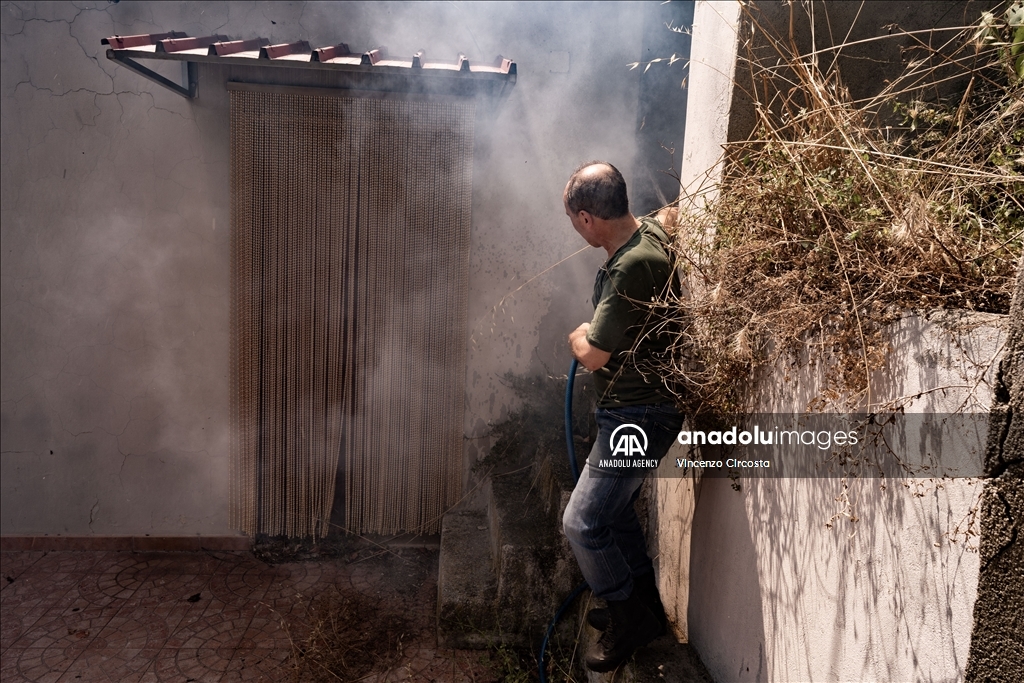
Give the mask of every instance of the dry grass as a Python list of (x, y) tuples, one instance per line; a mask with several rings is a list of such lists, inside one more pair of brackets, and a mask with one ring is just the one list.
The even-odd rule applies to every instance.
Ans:
[(406, 618), (380, 602), (354, 592), (341, 592), (333, 587), (310, 601), (305, 618), (307, 631), (304, 636), (289, 635), (292, 640), (292, 651), (290, 659), (294, 680), (301, 683), (352, 682), (361, 681), (389, 670), (401, 660), (403, 652), (403, 640), (408, 636), (409, 624)]
[[(826, 354), (838, 361), (830, 364), (822, 403), (869, 404), (868, 376), (882, 364), (889, 349), (884, 329), (909, 309), (955, 308), (1007, 313), (1024, 233), (1024, 86), (1017, 72), (1023, 31), (1007, 23), (1008, 14), (986, 17), (937, 48), (921, 39), (904, 75), (871, 100), (854, 102), (835, 64), (823, 70), (818, 60), (799, 55), (791, 36), (777, 36), (764, 26), (754, 27), (775, 53), (770, 60), (750, 58), (757, 127), (750, 139), (729, 146), (719, 194), (677, 230), (676, 245), (691, 285), (686, 297), (665, 303), (681, 330), (668, 371), (679, 381), (680, 393), (690, 413), (723, 413), (743, 411), (747, 379), (782, 353), (808, 349), (813, 360)], [(938, 89), (939, 82), (967, 84), (953, 98), (924, 100)], [(901, 118), (901, 126), (886, 128), (884, 118)]]

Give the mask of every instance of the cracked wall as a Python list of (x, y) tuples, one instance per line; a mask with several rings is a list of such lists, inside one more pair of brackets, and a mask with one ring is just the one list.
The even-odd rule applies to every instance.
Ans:
[(597, 250), (586, 251), (530, 282), (530, 278), (584, 246), (564, 217), (560, 194), (570, 170), (584, 158), (609, 158), (631, 178), (640, 72), (627, 69), (641, 54), (643, 13), (637, 3), (535, 5), (454, 3), (211, 3), (2, 2), (1, 171), (2, 227), (0, 361), (0, 532), (129, 534), (228, 533), (230, 361), (229, 203), (226, 68), (199, 66), (199, 98), (188, 101), (107, 60), (101, 37), (182, 29), (190, 35), (264, 36), (277, 43), (305, 39), (315, 46), (347, 41), (357, 51), (385, 43), (395, 55), (423, 48), (436, 59), (453, 59), (459, 51), (488, 62), (500, 53), (516, 59), (520, 77), (507, 102), (479, 118), (475, 150), (466, 410), (466, 464), (488, 451), (490, 426), (515, 407), (515, 398), (499, 379), (507, 371), (523, 374), (563, 371), (565, 334), (590, 315), (591, 276), (601, 260)]
[(226, 531), (228, 360), (228, 234), (226, 158), (221, 145), (209, 145), (201, 119), (183, 99), (149, 85), (106, 59), (99, 38), (136, 28), (134, 19), (122, 17), (123, 10), (107, 3), (3, 3), (2, 216), (2, 528), (4, 533), (216, 533)]

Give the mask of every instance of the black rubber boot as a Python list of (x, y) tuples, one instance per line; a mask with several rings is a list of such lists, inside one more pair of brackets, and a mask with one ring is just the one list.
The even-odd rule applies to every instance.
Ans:
[[(634, 592), (639, 599), (654, 615), (662, 626), (658, 636), (664, 635), (667, 631), (667, 619), (656, 583), (655, 574), (651, 572), (634, 579)], [(586, 618), (589, 625), (600, 631), (606, 630), (609, 623), (609, 614), (607, 609), (601, 608), (595, 608), (588, 611)]]
[(610, 622), (610, 616), (607, 608), (592, 608), (587, 612), (586, 619), (589, 625), (600, 632), (606, 630)]
[(585, 660), (586, 666), (591, 670), (597, 672), (611, 672), (630, 658), (636, 649), (654, 640), (662, 629), (658, 620), (640, 600), (634, 587), (633, 594), (625, 600), (619, 601), (608, 600), (609, 624), (596, 644), (588, 650)]

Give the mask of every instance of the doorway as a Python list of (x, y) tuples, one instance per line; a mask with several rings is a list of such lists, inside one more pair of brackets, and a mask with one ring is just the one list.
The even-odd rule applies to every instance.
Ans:
[(468, 267), (471, 213), (474, 104), (470, 100), (366, 97), (238, 86), (230, 91), (233, 317), (236, 440), (233, 461), (233, 512), (236, 526), (250, 535), (325, 536), (337, 498), (348, 530), (361, 534), (438, 533), (442, 514), (461, 496)]

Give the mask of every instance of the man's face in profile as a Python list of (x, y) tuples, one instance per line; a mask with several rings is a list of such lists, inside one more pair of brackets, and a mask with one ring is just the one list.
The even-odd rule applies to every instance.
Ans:
[(563, 203), (566, 213), (573, 227), (587, 242), (591, 246), (596, 247), (601, 246), (593, 241), (592, 233), (590, 229), (593, 225), (592, 220), (588, 220), (589, 216), (585, 217), (581, 215), (583, 212), (574, 214), (570, 209), (568, 205), (565, 193), (563, 193)]

